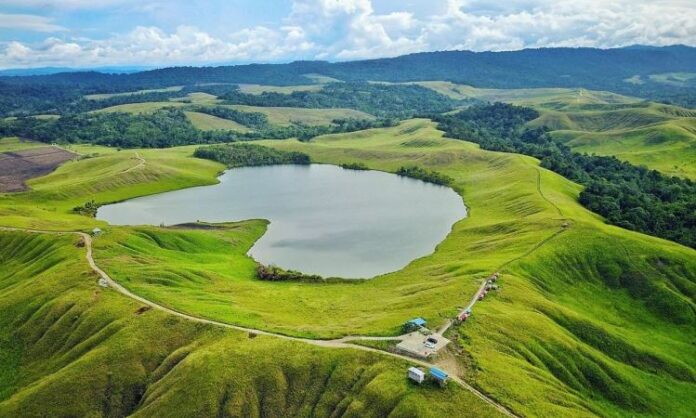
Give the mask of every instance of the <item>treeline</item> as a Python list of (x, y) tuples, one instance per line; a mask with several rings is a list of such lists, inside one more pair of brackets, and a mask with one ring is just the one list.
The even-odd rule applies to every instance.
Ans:
[(320, 91), (297, 91), (290, 94), (267, 92), (258, 95), (246, 94), (238, 90), (229, 91), (219, 97), (229, 104), (237, 104), (257, 106), (316, 108), (348, 108), (362, 111), (380, 117), (391, 117), (406, 118), (421, 114), (432, 112), (445, 112), (454, 108), (458, 102), (433, 90), (416, 85), (389, 85), (364, 82), (352, 82), (348, 83), (332, 83), (325, 85)]
[(345, 169), (361, 171), (369, 170), (368, 166), (361, 162), (356, 162), (354, 163), (344, 163), (340, 164), (340, 167)]
[(417, 166), (401, 166), (396, 172), (396, 174), (401, 176), (418, 179), (430, 183), (447, 186), (452, 184), (453, 178), (438, 172), (421, 168)]
[(491, 105), (475, 106), (451, 115), (433, 116), (449, 137), (463, 139), (477, 143), (484, 149), (520, 153), (538, 158), (543, 166), (585, 186), (580, 195), (580, 203), (589, 209), (604, 216), (608, 222), (619, 226), (675, 241), (696, 249), (696, 183), (686, 179), (666, 176), (657, 171), (635, 166), (612, 157), (605, 157), (575, 153), (569, 147), (552, 139), (545, 128), (527, 129), (524, 124), (538, 117), (537, 111), (527, 108), (498, 103)]
[(203, 143), (226, 142), (242, 139), (240, 134), (228, 131), (201, 131), (196, 129), (181, 110), (174, 108), (163, 108), (150, 114), (106, 113), (84, 113), (67, 116), (52, 120), (46, 120), (30, 117), (0, 122), (0, 135), (21, 137), (48, 143), (89, 143), (126, 148), (161, 148), (182, 145)]
[(245, 143), (237, 143), (228, 145), (216, 145), (197, 148), (194, 153), (194, 157), (217, 161), (231, 168), (237, 167), (252, 166), (274, 165), (279, 164), (299, 164), (306, 165), (311, 163), (310, 157), (306, 154), (299, 152), (282, 151), (271, 148), (253, 144)]
[(206, 114), (233, 121), (253, 129), (263, 129), (269, 126), (267, 115), (257, 112), (246, 112), (219, 106), (195, 106), (190, 108), (190, 110)]
[(256, 270), (257, 278), (261, 280), (272, 281), (291, 281), (314, 282), (322, 282), (326, 280), (323, 277), (318, 275), (309, 275), (293, 270), (286, 270), (276, 266), (266, 266), (262, 264), (258, 264)]
[[(262, 139), (280, 139), (297, 138), (301, 140), (308, 140), (316, 136), (335, 133), (349, 132), (371, 128), (393, 126), (396, 122), (390, 119), (371, 120), (343, 119), (334, 120), (332, 125), (313, 126), (298, 124), (287, 126), (264, 125), (259, 130), (243, 133), (226, 130), (204, 131), (195, 128), (182, 110), (187, 108), (163, 108), (150, 114), (134, 114), (118, 112), (84, 113), (63, 116), (56, 119), (44, 119), (32, 117), (23, 117), (12, 120), (0, 120), (0, 136), (16, 136), (48, 143), (90, 143), (125, 148), (163, 148), (182, 145), (229, 142)], [(237, 120), (254, 123), (262, 119), (255, 112), (247, 119), (242, 111)]]

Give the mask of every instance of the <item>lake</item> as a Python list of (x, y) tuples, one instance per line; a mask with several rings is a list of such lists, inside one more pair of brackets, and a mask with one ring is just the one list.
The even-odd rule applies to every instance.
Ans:
[(461, 197), (449, 188), (382, 172), (347, 170), (336, 166), (312, 164), (307, 166), (289, 165), (238, 168), (229, 170), (219, 177), (220, 184), (191, 188), (138, 198), (98, 208), (97, 218), (115, 225), (171, 225), (195, 221), (224, 222), (263, 218), (271, 222), (266, 232), (248, 252), (257, 261), (324, 277), (367, 278), (401, 269), (412, 260), (430, 254), (450, 231), (453, 224), (468, 215)]

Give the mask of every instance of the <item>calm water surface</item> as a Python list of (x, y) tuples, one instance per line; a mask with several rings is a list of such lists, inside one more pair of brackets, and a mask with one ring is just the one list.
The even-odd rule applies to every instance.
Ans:
[(460, 196), (448, 188), (382, 172), (346, 170), (333, 165), (283, 165), (277, 166), (238, 168), (225, 172), (217, 185), (192, 188), (134, 199), (100, 208), (96, 217), (115, 225), (170, 225), (194, 221), (223, 222), (257, 218), (269, 219), (271, 223), (267, 231), (248, 252), (258, 261), (325, 277), (366, 278), (400, 269), (414, 259), (430, 254), (449, 232), (453, 224), (466, 216), (466, 209)]

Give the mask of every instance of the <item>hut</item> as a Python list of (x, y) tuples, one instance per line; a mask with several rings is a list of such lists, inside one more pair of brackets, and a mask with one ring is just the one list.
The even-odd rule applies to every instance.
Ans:
[(97, 236), (101, 235), (102, 231), (100, 228), (95, 228), (91, 231), (91, 235), (93, 236)]
[(402, 328), (405, 333), (408, 333), (425, 327), (427, 323), (424, 319), (423, 319), (419, 317), (410, 320), (405, 323)]
[(410, 367), (408, 370), (408, 378), (413, 381), (419, 384), (421, 384), (425, 379), (425, 373), (421, 370), (418, 368), (414, 367)]
[(445, 386), (448, 380), (448, 374), (439, 368), (433, 367), (431, 368), (430, 369), (430, 374), (435, 381), (441, 386)]

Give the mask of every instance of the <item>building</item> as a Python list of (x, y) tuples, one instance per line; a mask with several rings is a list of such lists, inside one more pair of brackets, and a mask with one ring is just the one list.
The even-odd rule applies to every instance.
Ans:
[(91, 231), (91, 235), (93, 236), (97, 236), (101, 234), (102, 232), (103, 231), (99, 228), (95, 228)]
[(440, 385), (440, 386), (444, 386), (447, 383), (448, 379), (448, 374), (440, 369), (435, 367), (431, 367), (433, 368), (430, 368), (430, 374), (436, 382), (437, 381)]
[(426, 326), (427, 322), (423, 319), (419, 317), (410, 320), (406, 322), (403, 326), (403, 332), (408, 333), (418, 329), (423, 328)]
[(413, 381), (419, 384), (421, 384), (425, 379), (425, 373), (421, 370), (418, 368), (414, 367), (410, 367), (408, 370), (408, 378)]

